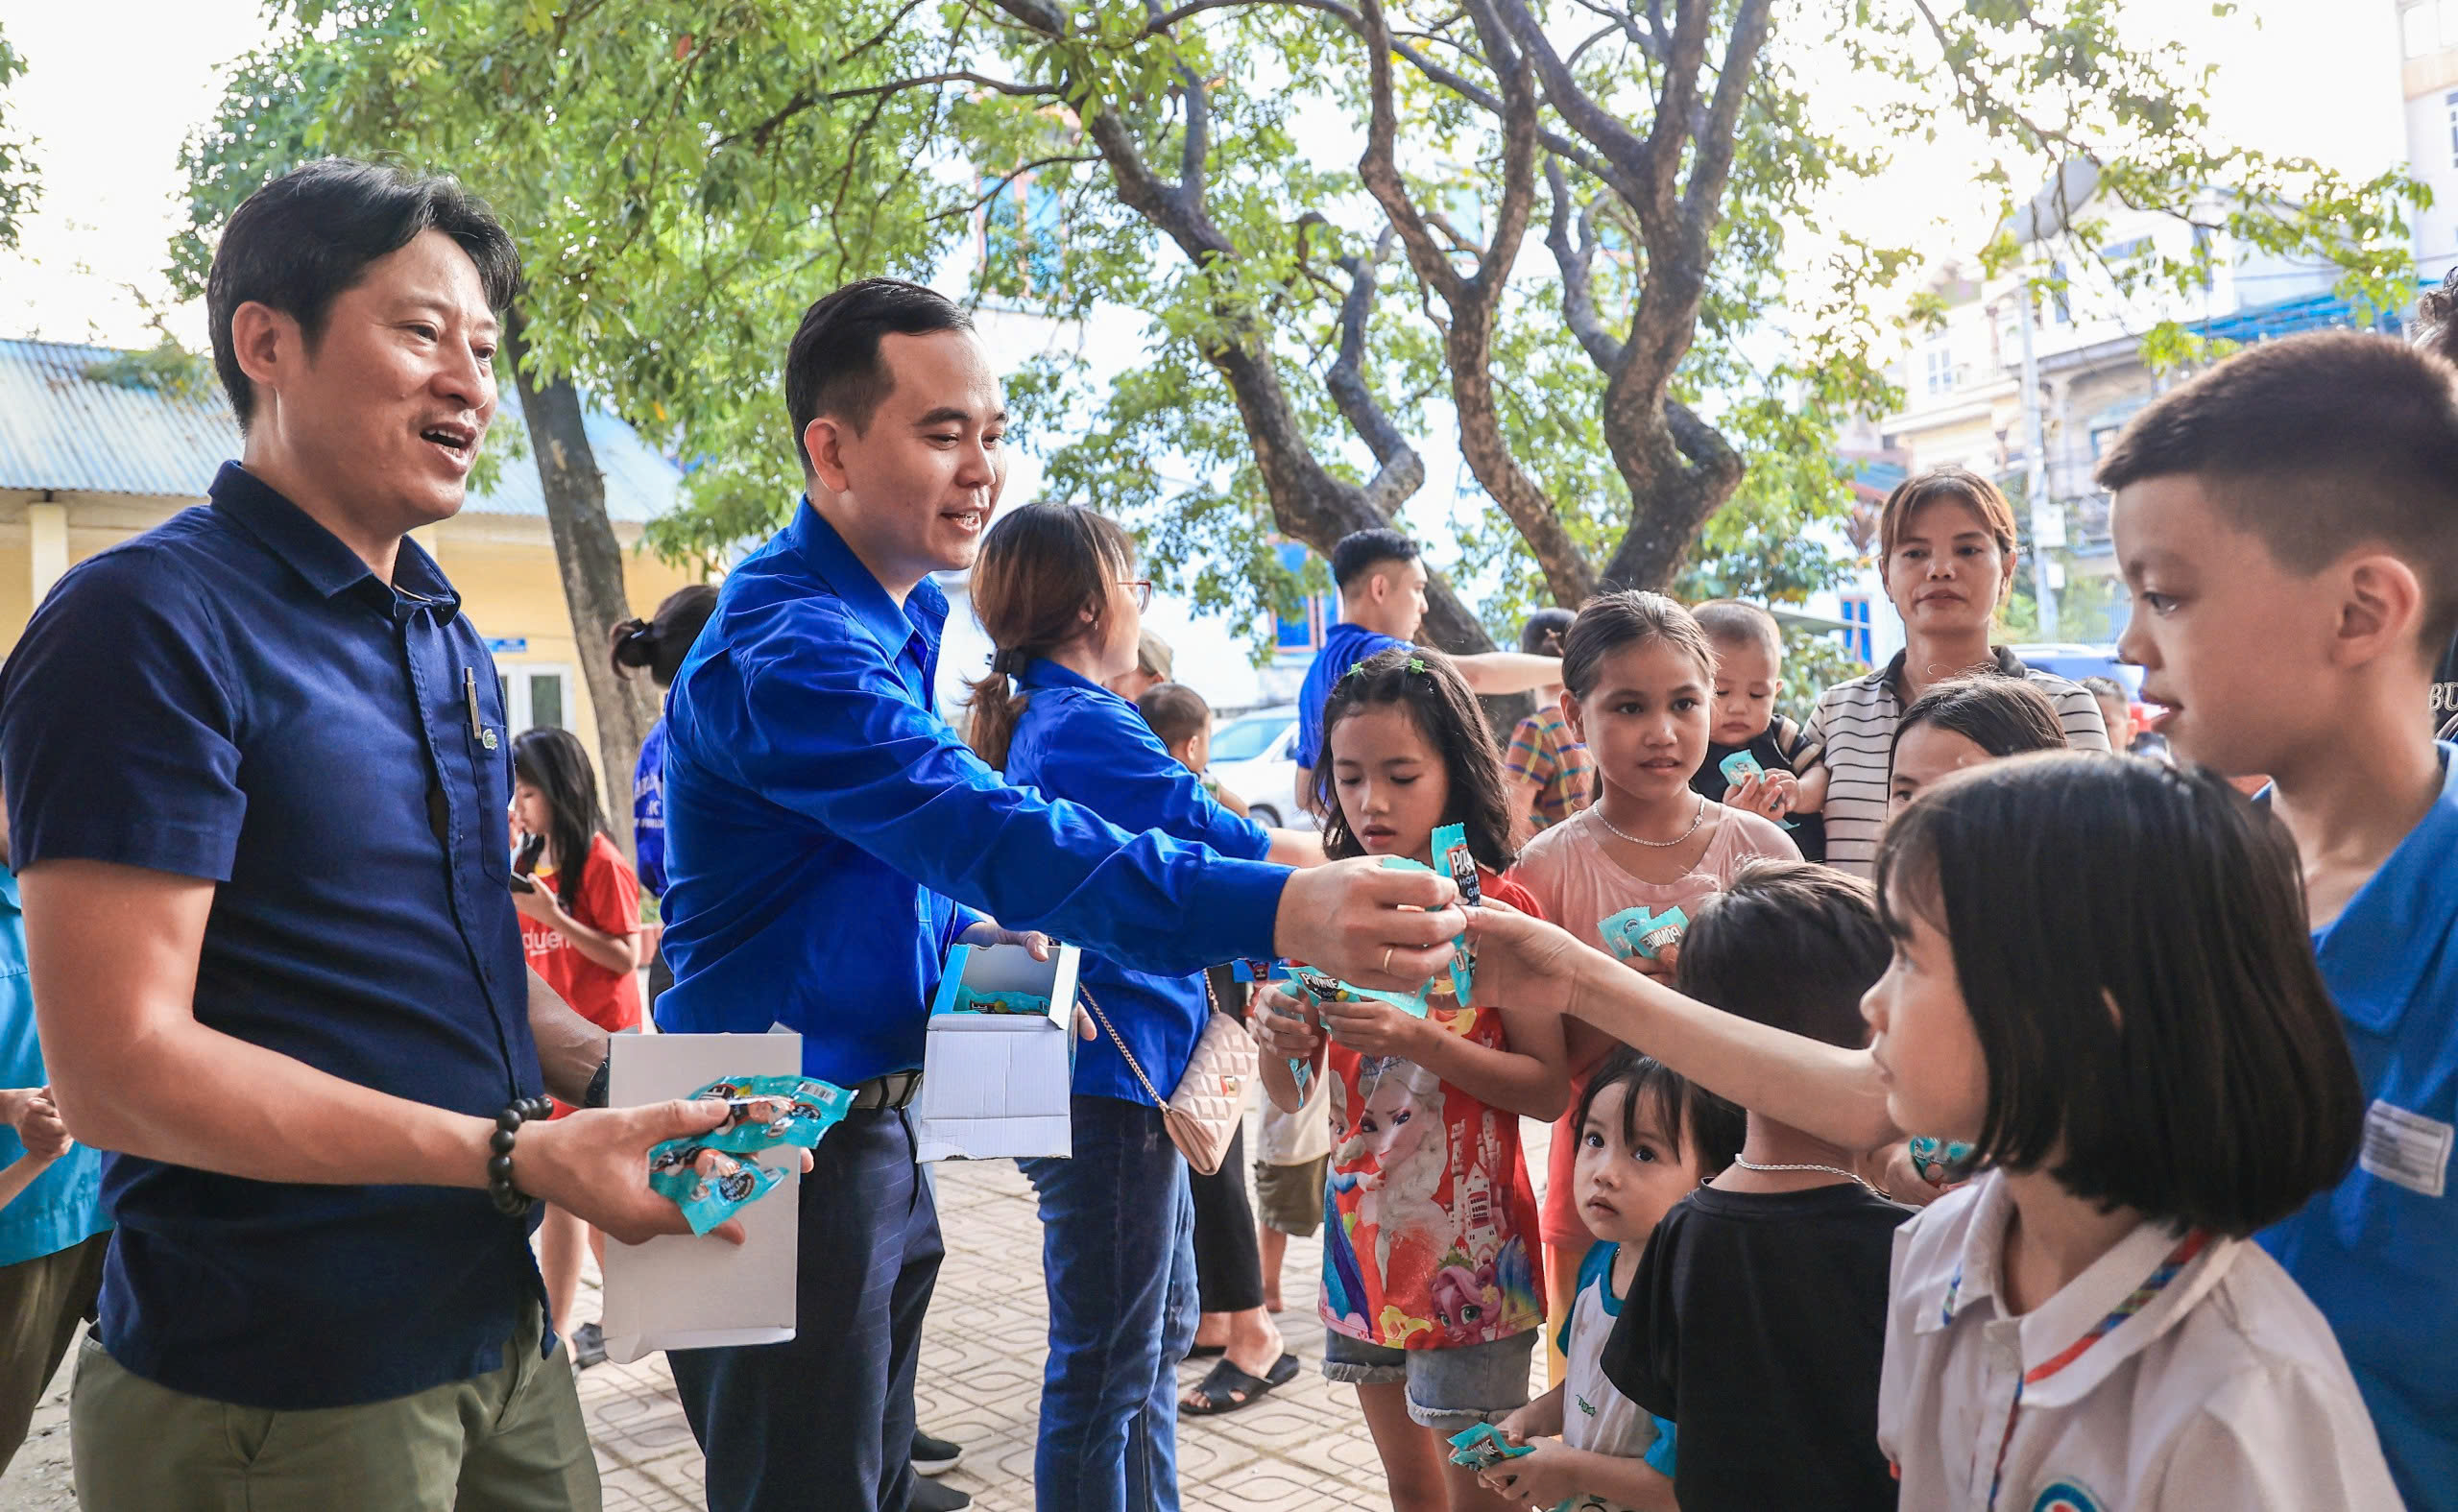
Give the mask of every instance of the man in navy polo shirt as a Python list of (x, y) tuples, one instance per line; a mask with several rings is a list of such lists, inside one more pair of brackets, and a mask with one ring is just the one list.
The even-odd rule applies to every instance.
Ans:
[(814, 1177), (803, 1183), (797, 1338), (783, 1345), (671, 1353), (678, 1391), (706, 1455), (711, 1512), (904, 1512), (914, 1491), (908, 1455), (919, 1331), (943, 1252), (905, 1111), (923, 1057), (928, 1006), (948, 946), (1020, 929), (1045, 930), (1142, 970), (1180, 975), (1230, 958), (1296, 955), (1365, 986), (1413, 988), (1441, 968), (1463, 922), (1448, 878), (1388, 870), (1367, 857), (1301, 872), (1112, 827), (1087, 809), (1005, 785), (932, 711), (931, 694), (947, 603), (928, 574), (970, 564), (1004, 481), (1006, 418), (999, 383), (964, 312), (927, 288), (880, 278), (840, 288), (808, 310), (785, 358), (786, 401), (807, 487), (786, 528), (736, 566), (673, 686), (668, 711), (666, 936), (676, 980), (658, 1004), (662, 1029), (703, 1032), (800, 1031), (807, 1072), (858, 1090), (855, 1110), (822, 1141)]
[[(508, 733), (485, 644), (440, 570), (405, 532), (452, 516), (495, 406), (496, 317), (518, 276), (506, 232), (455, 184), (334, 159), (277, 180), (233, 214), (207, 283), (215, 363), (245, 433), (244, 458), (213, 480), (210, 503), (74, 567), (44, 602), (0, 677), (0, 760), (22, 890), (41, 1038), (58, 1105), (73, 1135), (105, 1149), (104, 1196), (118, 1225), (106, 1270), (98, 1339), (83, 1346), (71, 1409), (76, 1485), (86, 1511), (596, 1508), (601, 1499), (566, 1356), (544, 1326), (528, 1214), (507, 1216), (487, 1190), (497, 1114), (545, 1088), (584, 1101), (605, 1043), (525, 970), (507, 878)], [(550, 1199), (627, 1240), (685, 1227), (643, 1180), (651, 1143), (715, 1125), (723, 1105), (676, 1102), (518, 1128), (501, 1200)]]
[[(1342, 620), (1327, 629), (1324, 642), (1302, 682), (1298, 699), (1298, 736), (1292, 748), (1298, 802), (1311, 812), (1320, 812), (1313, 769), (1319, 764), (1324, 708), (1335, 685), (1350, 669), (1388, 647), (1410, 644), (1421, 630), (1428, 606), (1426, 591), (1430, 579), (1417, 543), (1396, 529), (1370, 529), (1352, 533), (1336, 543), (1329, 564), (1340, 597)], [(1496, 650), (1451, 658), (1471, 689), (1483, 695), (1527, 692), (1560, 683), (1559, 658)]]

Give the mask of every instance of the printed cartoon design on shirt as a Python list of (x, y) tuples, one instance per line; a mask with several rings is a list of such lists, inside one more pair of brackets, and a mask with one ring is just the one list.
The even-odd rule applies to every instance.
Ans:
[[(1328, 1064), (1335, 1141), (1326, 1194), (1324, 1316), (1328, 1328), (1391, 1348), (1448, 1348), (1496, 1341), (1542, 1325), (1543, 1309), (1529, 1242), (1535, 1232), (1534, 1201), (1519, 1150), (1516, 1120), (1444, 1084), (1433, 1071), (1401, 1058), (1361, 1056), (1335, 1044)], [(1501, 1044), (1500, 1014), (1492, 1009), (1434, 1008), (1428, 1020), (1482, 1046)]]

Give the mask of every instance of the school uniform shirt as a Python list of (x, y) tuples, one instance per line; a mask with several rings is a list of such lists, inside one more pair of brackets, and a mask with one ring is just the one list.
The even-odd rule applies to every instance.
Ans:
[[(1621, 1244), (1608, 1241), (1592, 1245), (1580, 1267), (1576, 1296), (1556, 1341), (1565, 1357), (1563, 1442), (1569, 1447), (1621, 1458), (1640, 1458), (1668, 1477), (1676, 1473), (1676, 1426), (1643, 1410), (1605, 1377), (1602, 1361), (1604, 1346), (1622, 1311), (1624, 1299), (1613, 1292), (1611, 1277)], [(1555, 1512), (1626, 1512), (1622, 1505), (1593, 1495), (1575, 1496)]]
[[(1521, 1150), (1518, 1116), (1493, 1108), (1418, 1065), (1398, 1057), (1364, 1056), (1334, 1041), (1327, 1050), (1326, 1077), (1334, 1082), (1329, 1107), (1335, 1140), (1327, 1179), (1321, 1313), (1328, 1330), (1391, 1349), (1442, 1349), (1498, 1342), (1544, 1326), (1543, 1287), (1534, 1198)], [(1448, 979), (1437, 977), (1427, 1020), (1435, 1026), (1485, 1048), (1507, 1048), (1499, 1008), (1452, 1006)], [(1535, 900), (1521, 887), (1480, 870), (1483, 897), (1542, 917)]]
[[(1893, 743), (1904, 707), (1898, 693), (1906, 653), (1898, 652), (1884, 668), (1824, 690), (1809, 721), (1808, 739), (1821, 746), (1830, 777), (1823, 811), (1826, 864), (1864, 879), (1872, 874), (1878, 837), (1888, 815)], [(2073, 682), (2031, 668), (2003, 647), (1994, 649), (1996, 674), (2028, 679), (2056, 706), (2069, 749), (2105, 752), (2110, 749), (2103, 715), (2093, 694)]]
[(1325, 634), (1325, 641), (1302, 681), (1298, 702), (1298, 734), (1290, 755), (1298, 767), (1313, 769), (1321, 765), (1324, 714), (1328, 699), (1339, 680), (1354, 666), (1393, 646), (1407, 646), (1410, 643), (1351, 623), (1331, 625)]
[[(526, 962), (574, 1011), (599, 1027), (614, 1033), (639, 1027), (641, 1013), (640, 986), (634, 971), (613, 971), (588, 958), (551, 924), (521, 914), (521, 944)], [(532, 876), (536, 886), (557, 897), (565, 910), (580, 923), (611, 935), (638, 935), (639, 880), (609, 838), (602, 832), (594, 834), (582, 873), (577, 899), (566, 899), (557, 872), (542, 868)]]
[[(1729, 788), (1736, 785), (1723, 773), (1723, 764), (1735, 755), (1746, 752), (1757, 761), (1762, 771), (1789, 771), (1798, 775), (1812, 771), (1820, 760), (1821, 749), (1810, 740), (1805, 730), (1790, 718), (1779, 714), (1756, 737), (1742, 745), (1728, 745), (1711, 740), (1699, 767), (1691, 780), (1692, 790), (1713, 802), (1721, 802)], [(1780, 824), (1805, 860), (1823, 860), (1824, 852), (1823, 815), (1813, 812), (1788, 815)]]
[[(1782, 828), (1761, 816), (1720, 806), (1710, 809), (1706, 822), (1717, 827), (1696, 867), (1670, 883), (1650, 883), (1630, 874), (1604, 848), (1609, 834), (1599, 812), (1591, 807), (1531, 839), (1510, 876), (1539, 902), (1546, 917), (1592, 947), (1609, 952), (1599, 926), (1603, 920), (1630, 907), (1645, 905), (1657, 914), (1678, 906), (1688, 916), (1725, 887), (1745, 864), (1760, 858), (1799, 859), (1799, 852)], [(1584, 1249), (1593, 1239), (1576, 1207), (1573, 1174), (1578, 1140), (1576, 1114), (1591, 1066), (1574, 1066), (1569, 1108), (1554, 1126), (1541, 1215), (1542, 1241), (1554, 1246)]]
[(1903, 1512), (2393, 1512), (2401, 1505), (2348, 1367), (2321, 1313), (2258, 1245), (2145, 1222), (2029, 1314), (2011, 1315), (2001, 1296), (2003, 1246), (2012, 1208), (2001, 1174), (1990, 1172), (1935, 1202), (1896, 1234), (1878, 1427), (1879, 1445), (1899, 1469)]
[[(1003, 775), (1014, 786), (1035, 788), (1045, 799), (1077, 803), (1126, 831), (1152, 831), (1241, 859), (1263, 860), (1269, 851), (1269, 833), (1262, 826), (1231, 813), (1207, 793), (1194, 774), (1173, 757), (1128, 701), (1054, 661), (1036, 658), (1017, 678), (1025, 700), (1010, 739)], [(1211, 1011), (1203, 974), (1152, 973), (1127, 967), (1107, 953), (1086, 950), (1081, 958), (1081, 982), (1109, 1023), (1097, 1040), (1075, 1044), (1072, 1088), (1077, 1095), (1105, 1096), (1149, 1108), (1153, 1098), (1121, 1054), (1119, 1036), (1161, 1098), (1169, 1096), (1183, 1076)]]
[(1763, 1194), (1701, 1187), (1675, 1206), (1655, 1230), (1602, 1358), (1605, 1375), (1644, 1409), (1679, 1425), (1680, 1450), (1674, 1478), (1683, 1512), (1767, 1512), (1771, 1509), (1891, 1509), (1896, 1505), (1895, 1483), (1875, 1436), (1893, 1233), (1912, 1213), (1854, 1181), (1797, 1191)]
[(1542, 707), (1519, 722), (1504, 753), (1503, 766), (1512, 777), (1537, 785), (1532, 810), (1528, 816), (1535, 832), (1551, 828), (1590, 805), (1594, 798), (1596, 763), (1584, 744), (1571, 732), (1557, 706)]
[(662, 715), (645, 735), (636, 765), (634, 794), (635, 852), (638, 859), (637, 874), (639, 882), (654, 897), (665, 892), (663, 775), (667, 727)]
[(2449, 1184), (2452, 1144), (2458, 1141), (2458, 746), (2444, 743), (2444, 786), (2436, 804), (2314, 942), (2323, 976), (2339, 1008), (2368, 1108), (2359, 1159), (2339, 1184), (2257, 1237), (2327, 1318), (2368, 1404), (2398, 1489), (2419, 1512), (2458, 1512), (2458, 1194)]

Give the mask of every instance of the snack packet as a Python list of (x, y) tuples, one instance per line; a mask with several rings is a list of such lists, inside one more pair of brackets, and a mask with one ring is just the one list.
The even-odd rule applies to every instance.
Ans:
[(1764, 775), (1764, 768), (1750, 752), (1744, 750), (1735, 752), (1719, 763), (1719, 770), (1730, 785), (1737, 786), (1750, 777)]
[(713, 1131), (681, 1141), (735, 1154), (753, 1153), (784, 1145), (807, 1149), (815, 1148), (827, 1131), (845, 1116), (855, 1099), (852, 1091), (816, 1078), (776, 1075), (719, 1080), (701, 1089), (694, 1097), (725, 1097), (733, 1111), (730, 1120)]
[(1050, 1009), (1049, 998), (1022, 991), (1002, 990), (977, 993), (970, 987), (958, 986), (952, 1012), (1047, 1017)]
[(1908, 1140), (1908, 1153), (1917, 1174), (1930, 1185), (1940, 1188), (1969, 1179), (1973, 1146), (1963, 1140), (1941, 1141), (1935, 1137), (1916, 1136)]
[[(1475, 859), (1466, 843), (1463, 823), (1439, 826), (1432, 834), (1432, 850), (1458, 889), (1458, 900), (1463, 908), (1481, 905), (1482, 898)], [(1470, 1005), (1475, 951), (1464, 932), (1455, 940), (1450, 969), (1450, 976), (1458, 1005), (1464, 1008)]]
[(720, 1169), (705, 1174), (696, 1165), (702, 1155), (713, 1152), (711, 1145), (684, 1140), (668, 1140), (651, 1151), (649, 1178), (651, 1188), (678, 1204), (694, 1235), (705, 1235), (772, 1189), (784, 1179), (782, 1171), (721, 1152)]
[(1617, 958), (1627, 961), (1638, 956), (1654, 960), (1664, 947), (1677, 943), (1686, 931), (1688, 922), (1685, 913), (1677, 906), (1656, 915), (1643, 905), (1621, 911), (1599, 923), (1599, 931)]
[(1493, 1424), (1478, 1424), (1450, 1438), (1451, 1463), (1481, 1472), (1510, 1458), (1525, 1456), (1532, 1452), (1528, 1446), (1511, 1444)]

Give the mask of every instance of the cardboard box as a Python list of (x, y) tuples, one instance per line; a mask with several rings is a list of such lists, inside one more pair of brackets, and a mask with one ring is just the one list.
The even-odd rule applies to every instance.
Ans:
[[(775, 1189), (738, 1212), (747, 1241), (738, 1248), (719, 1238), (685, 1235), (662, 1236), (636, 1247), (610, 1239), (606, 1245), (602, 1325), (609, 1360), (626, 1364), (657, 1350), (780, 1343), (795, 1337), (799, 1223), (799, 1151), (784, 1148), (758, 1158), (786, 1173)], [(628, 1106), (684, 1096), (723, 1076), (801, 1073), (802, 1056), (799, 1034), (777, 1032), (760, 1035), (620, 1035), (611, 1041), (610, 1105)]]
[[(1057, 946), (1048, 961), (1037, 961), (1020, 945), (956, 946), (950, 954), (928, 1027), (924, 1074), (914, 1112), (920, 1161), (1072, 1156), (1071, 1097), (1079, 951), (1072, 946)], [(1048, 1000), (1047, 1013), (1007, 1014), (962, 1011), (959, 1006), (968, 996), (1020, 992)]]

